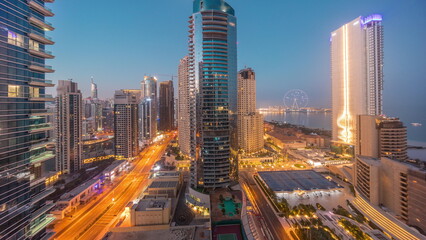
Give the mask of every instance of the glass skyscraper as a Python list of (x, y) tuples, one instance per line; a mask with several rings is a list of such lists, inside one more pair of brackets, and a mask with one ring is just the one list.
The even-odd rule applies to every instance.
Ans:
[(45, 64), (45, 59), (54, 58), (45, 46), (55, 43), (44, 33), (54, 29), (51, 24), (45, 21), (45, 17), (53, 16), (52, 11), (45, 6), (45, 2), (51, 2), (55, 0), (30, 0), (26, 1), (16, 0), (1, 1), (0, 8), (0, 163), (0, 239), (38, 239), (46, 237), (45, 228), (53, 219), (47, 213), (54, 205), (45, 203), (45, 197), (54, 191), (46, 186), (46, 162), (52, 161), (55, 156), (52, 150), (53, 145), (49, 137), (52, 127), (47, 118), (51, 115), (45, 108), (45, 102), (55, 100), (49, 95), (45, 94), (45, 88), (54, 86), (51, 82), (45, 79), (45, 74), (53, 71), (51, 67)]
[(236, 19), (234, 9), (223, 0), (193, 0), (193, 13), (189, 21), (190, 25), (189, 46), (189, 77), (190, 121), (190, 152), (193, 159), (191, 181), (191, 187), (215, 188), (226, 187), (230, 182), (230, 114), (235, 113), (237, 108), (237, 60)]

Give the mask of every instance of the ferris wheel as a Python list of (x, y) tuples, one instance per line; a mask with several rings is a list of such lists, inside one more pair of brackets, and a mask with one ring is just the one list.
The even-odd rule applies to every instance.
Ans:
[(293, 90), (288, 91), (285, 95), (283, 100), (284, 102), (285, 107), (291, 110), (299, 110), (302, 108), (303, 108), (307, 107), (309, 100), (308, 95), (302, 90), (297, 89), (293, 89)]

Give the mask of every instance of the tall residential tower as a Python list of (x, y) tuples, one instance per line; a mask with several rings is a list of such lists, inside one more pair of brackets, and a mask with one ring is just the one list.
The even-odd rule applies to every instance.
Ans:
[(141, 127), (140, 131), (141, 139), (146, 143), (150, 142), (156, 135), (157, 129), (157, 119), (158, 115), (157, 110), (158, 106), (157, 93), (157, 78), (148, 76), (145, 76), (143, 81), (141, 83), (141, 105), (140, 107)]
[(236, 19), (234, 9), (223, 0), (193, 0), (193, 13), (189, 21), (189, 68), (190, 132), (191, 156), (193, 160), (191, 182), (191, 187), (217, 188), (224, 187), (230, 185), (230, 113), (235, 113), (237, 106), (237, 56)]
[(178, 122), (177, 120), (178, 128), (178, 140), (181, 152), (187, 156), (191, 156), (190, 151), (191, 153), (190, 146), (190, 138), (191, 140), (190, 131), (190, 98), (189, 79), (188, 56), (183, 57), (181, 60), (178, 69), (178, 101), (177, 105), (178, 113)]
[(69, 80), (59, 80), (57, 88), (56, 111), (56, 122), (57, 158), (56, 171), (64, 173), (73, 173), (79, 171), (82, 165), (83, 128), (83, 110), (82, 103), (83, 105), (82, 94), (78, 88), (78, 84)]
[(238, 147), (246, 153), (253, 153), (262, 150), (264, 145), (264, 140), (263, 115), (257, 112), (256, 107), (256, 85), (255, 72), (250, 68), (240, 70), (238, 77), (238, 100), (237, 121), (238, 143)]
[(47, 49), (47, 45), (55, 44), (46, 32), (55, 29), (45, 18), (54, 16), (51, 10), (45, 6), (45, 2), (53, 2), (54, 0), (37, 1), (33, 0), (24, 1), (20, 0), (2, 0), (0, 6), (0, 150), (0, 239), (37, 239), (46, 237), (46, 227), (53, 219), (46, 214), (53, 206), (46, 203), (45, 198), (50, 194), (44, 182), (47, 176), (45, 169), (49, 162), (53, 162), (55, 155), (49, 146), (52, 142), (49, 134), (53, 127), (48, 119), (51, 114), (46, 111), (45, 102), (54, 101), (51, 95), (46, 94), (46, 88), (54, 86), (50, 80), (46, 80), (46, 73), (54, 72), (51, 67), (45, 64), (45, 60), (55, 58)]
[(334, 142), (346, 145), (354, 145), (356, 138), (356, 121), (357, 115), (382, 115), (383, 66), (383, 36), (382, 17), (379, 15), (372, 15), (367, 17), (359, 17), (339, 28), (331, 34), (331, 61), (332, 83), (332, 100), (333, 120), (332, 129)]
[(171, 131), (174, 127), (174, 92), (173, 81), (169, 80), (171, 81), (165, 81), (160, 83), (159, 98), (159, 125), (158, 129), (162, 131)]

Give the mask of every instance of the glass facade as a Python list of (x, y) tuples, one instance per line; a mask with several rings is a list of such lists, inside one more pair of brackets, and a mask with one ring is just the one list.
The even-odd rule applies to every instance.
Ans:
[(209, 188), (226, 187), (230, 182), (230, 113), (236, 112), (237, 96), (237, 68), (236, 39), (236, 19), (232, 7), (222, 0), (195, 0), (194, 5), (194, 12), (190, 19), (189, 56), (190, 121), (191, 156), (194, 160), (192, 166), (191, 183), (192, 187), (200, 187)]
[(54, 71), (49, 67), (45, 65), (45, 58), (52, 58), (49, 52), (45, 50), (45, 44), (54, 44), (44, 33), (46, 29), (54, 29), (44, 21), (45, 16), (54, 16), (44, 5), (44, 1), (36, 0), (23, 1), (15, 0), (1, 1), (0, 8), (0, 239), (37, 239), (45, 236), (45, 225), (49, 222), (49, 218), (46, 214), (48, 207), (43, 199), (46, 194), (46, 190), (43, 172), (44, 162), (53, 158), (54, 154), (48, 150), (50, 125), (45, 107), (45, 101), (53, 100), (50, 96), (45, 94), (45, 87), (54, 86), (45, 79), (45, 73)]

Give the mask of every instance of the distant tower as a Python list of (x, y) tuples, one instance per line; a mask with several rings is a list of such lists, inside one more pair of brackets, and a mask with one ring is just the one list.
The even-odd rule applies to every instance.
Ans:
[(82, 123), (83, 119), (82, 94), (78, 88), (78, 84), (69, 80), (59, 80), (57, 88), (56, 109), (56, 129), (57, 147), (56, 145), (57, 159), (56, 170), (65, 173), (73, 173), (81, 169), (82, 163)]
[(178, 71), (178, 101), (177, 105), (178, 113), (178, 136), (179, 146), (182, 153), (190, 157), (190, 145), (191, 141), (190, 128), (190, 94), (188, 68), (188, 56), (181, 59), (179, 64)]
[(156, 136), (157, 128), (157, 121), (158, 115), (157, 111), (158, 107), (157, 92), (157, 80), (155, 77), (145, 76), (143, 81), (141, 83), (141, 139), (146, 143), (150, 142)]
[(115, 92), (114, 99), (114, 112), (115, 154), (117, 156), (121, 156), (127, 159), (131, 159), (135, 157), (139, 154), (139, 131), (138, 118), (139, 112), (138, 105), (139, 107), (140, 90), (119, 90)]
[(333, 139), (334, 143), (340, 143), (346, 145), (354, 145), (356, 138), (356, 121), (357, 115), (382, 115), (383, 66), (383, 36), (382, 17), (379, 15), (372, 15), (367, 17), (359, 17), (331, 33), (331, 63), (332, 81)]
[(262, 150), (264, 145), (264, 141), (263, 137), (264, 133), (263, 122), (263, 115), (257, 112), (256, 107), (256, 85), (255, 72), (250, 68), (239, 71), (238, 80), (238, 101), (237, 120), (238, 144), (239, 148), (245, 151), (245, 153), (251, 153)]
[(160, 83), (159, 98), (159, 117), (160, 117), (158, 129), (162, 131), (169, 131), (173, 129), (174, 127), (174, 92), (173, 81), (169, 80), (171, 81), (165, 81)]
[(98, 97), (98, 92), (97, 85), (98, 84), (94, 83), (93, 77), (91, 77), (91, 96), (93, 99), (97, 99)]

